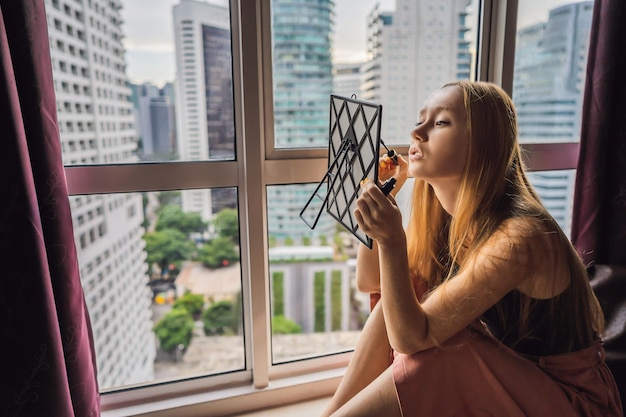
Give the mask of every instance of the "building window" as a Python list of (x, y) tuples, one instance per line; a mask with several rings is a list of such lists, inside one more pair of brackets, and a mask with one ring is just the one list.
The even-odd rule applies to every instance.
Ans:
[[(81, 274), (95, 338), (99, 381), (105, 410), (116, 410), (122, 403), (145, 404), (167, 394), (213, 391), (228, 396), (223, 385), (237, 385), (253, 391), (283, 377), (297, 375), (312, 385), (320, 369), (338, 370), (345, 365), (368, 312), (368, 298), (355, 291), (353, 279), (356, 240), (325, 213), (313, 230), (298, 215), (328, 167), (327, 155), (330, 93), (352, 96), (384, 105), (383, 141), (403, 153), (407, 150), (409, 132), (427, 95), (446, 81), (477, 76), (479, 0), (450, 1), (441, 9), (441, 0), (395, 0), (395, 8), (347, 0), (304, 2), (281, 0), (248, 2), (245, 7), (260, 7), (258, 15), (229, 9), (225, 2), (179, 2), (158, 12), (162, 23), (175, 27), (170, 38), (138, 36), (155, 23), (147, 13), (132, 14), (132, 3), (91, 1), (73, 4), (73, 13), (51, 21), (53, 75), (62, 95), (58, 118), (68, 128), (61, 132)], [(542, 39), (539, 27), (570, 28), (566, 8), (550, 15), (547, 0), (545, 16), (518, 26), (512, 94), (520, 112), (520, 131), (529, 144), (576, 140), (574, 118), (579, 117), (579, 98), (574, 94), (543, 95), (541, 121), (532, 112), (539, 79), (532, 73), (533, 44)], [(566, 223), (571, 209), (560, 204), (559, 195), (568, 188), (549, 181), (566, 181), (571, 173), (560, 170), (546, 176), (547, 166), (533, 180), (547, 205), (554, 204), (554, 215)], [(67, 39), (65, 27), (84, 28), (84, 16), (95, 14), (106, 16), (107, 24), (91, 25), (89, 43), (80, 29), (72, 42), (81, 57), (92, 46), (99, 48), (92, 61), (65, 58), (55, 39)], [(420, 28), (404, 16), (433, 13), (434, 29)], [(584, 68), (586, 44), (572, 45), (577, 68)], [(169, 61), (150, 61), (163, 40), (168, 45)], [(581, 88), (580, 72), (561, 86)], [(186, 79), (194, 81), (198, 88), (175, 91)], [(549, 62), (545, 62), (541, 80), (557, 85), (547, 78)], [(363, 33), (358, 42), (350, 43), (353, 33)], [(180, 332), (178, 339), (167, 336), (172, 329)], [(397, 197), (400, 204), (408, 202), (408, 194)], [(591, 10), (584, 1), (578, 14)], [(259, 43), (258, 32), (272, 41)], [(141, 73), (141, 68), (166, 72)]]

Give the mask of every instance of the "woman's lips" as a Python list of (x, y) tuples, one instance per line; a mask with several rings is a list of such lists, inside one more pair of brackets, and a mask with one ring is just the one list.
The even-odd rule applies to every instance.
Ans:
[(410, 148), (409, 155), (409, 159), (412, 160), (418, 160), (423, 158), (423, 155), (421, 151), (417, 148)]

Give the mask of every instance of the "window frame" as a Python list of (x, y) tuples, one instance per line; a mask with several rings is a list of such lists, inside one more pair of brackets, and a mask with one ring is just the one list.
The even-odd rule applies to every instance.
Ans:
[[(320, 181), (327, 169), (327, 150), (322, 148), (276, 149), (274, 144), (271, 35), (271, 3), (266, 0), (230, 0), (236, 142), (236, 161), (158, 162), (114, 165), (66, 166), (65, 171), (69, 195), (135, 192), (220, 187), (237, 187), (240, 220), (242, 285), (246, 370), (167, 383), (103, 391), (101, 398), (104, 417), (135, 415), (158, 416), (171, 415), (173, 408), (185, 415), (223, 415), (244, 412), (264, 407), (329, 395), (335, 390), (350, 358), (351, 352), (274, 365), (271, 359), (270, 309), (267, 221), (266, 186)], [(510, 94), (512, 90), (518, 0), (479, 0), (477, 79), (498, 83)], [(575, 169), (578, 161), (579, 143), (524, 144), (526, 164), (532, 170)], [(396, 148), (401, 154), (409, 151), (406, 146)]]

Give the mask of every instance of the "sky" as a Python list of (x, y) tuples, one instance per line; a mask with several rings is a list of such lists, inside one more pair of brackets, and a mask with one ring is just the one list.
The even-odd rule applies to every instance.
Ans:
[[(123, 0), (122, 16), (124, 20), (123, 30), (125, 35), (124, 44), (126, 48), (127, 73), (131, 82), (136, 83), (151, 82), (159, 86), (175, 79), (175, 64), (173, 40), (173, 25), (171, 15), (172, 7), (181, 0)], [(394, 10), (396, 0), (335, 0), (336, 19), (334, 41), (334, 54), (344, 62), (354, 62), (365, 58), (366, 17), (378, 1), (381, 10)], [(557, 6), (573, 2), (570, 0), (519, 0), (518, 26), (523, 26), (541, 20), (546, 20), (548, 10)], [(227, 0), (209, 0), (213, 3), (223, 3)]]

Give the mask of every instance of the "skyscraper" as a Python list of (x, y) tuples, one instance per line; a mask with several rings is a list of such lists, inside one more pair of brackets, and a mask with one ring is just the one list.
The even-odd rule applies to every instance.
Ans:
[[(193, 0), (183, 0), (173, 7), (173, 17), (176, 57), (177, 86), (176, 91), (176, 115), (178, 151), (182, 160), (232, 160), (235, 156), (235, 134), (232, 71), (232, 60), (229, 9), (226, 2), (201, 2)], [(210, 220), (214, 212), (212, 190), (185, 190), (182, 194), (183, 211), (191, 211), (200, 213), (204, 220)]]
[[(280, 148), (305, 147), (327, 147), (329, 138), (328, 132), (330, 95), (332, 91), (331, 35), (332, 31), (333, 0), (273, 0), (272, 5), (274, 113), (275, 147)], [(267, 198), (272, 204), (268, 211), (268, 226), (270, 237), (299, 239), (304, 236), (317, 235), (333, 236), (336, 222), (329, 216), (322, 217), (313, 231), (299, 218), (299, 214), (314, 190), (315, 186), (306, 185), (276, 186), (268, 187)], [(322, 207), (319, 200), (312, 204), (311, 209), (317, 210)]]
[[(538, 22), (517, 31), (513, 97), (518, 113), (520, 142), (574, 142), (579, 141), (584, 80), (593, 6), (593, 0), (564, 5), (550, 10), (547, 22)], [(570, 232), (575, 172), (571, 171), (532, 172), (530, 179), (544, 203), (566, 234)]]
[(367, 29), (367, 55), (368, 61), (363, 68), (363, 99), (382, 104), (384, 117), (381, 136), (386, 144), (408, 144), (410, 129), (417, 120), (419, 112), (430, 93), (447, 82), (458, 79), (469, 79), (471, 66), (470, 42), (466, 37), (469, 28), (466, 22), (470, 0), (396, 0), (396, 11), (381, 11), (377, 5), (368, 16)]
[(139, 85), (130, 84), (132, 92), (132, 99), (137, 116), (136, 120), (138, 133), (141, 140), (142, 145), (139, 151), (139, 155), (142, 160), (155, 160), (160, 161), (173, 159), (175, 150), (175, 143), (174, 108), (166, 91), (161, 89), (150, 83), (146, 83)]
[[(118, 386), (151, 380), (154, 373), (155, 346), (151, 318), (151, 296), (147, 283), (142, 223), (144, 219), (141, 194), (127, 194), (76, 196), (70, 199), (81, 277), (93, 330), (100, 388)], [(137, 137), (125, 70), (120, 11), (122, 4), (121, 0), (72, 2), (57, 0), (46, 0), (47, 21), (51, 50), (61, 144), (65, 165), (137, 162)]]

